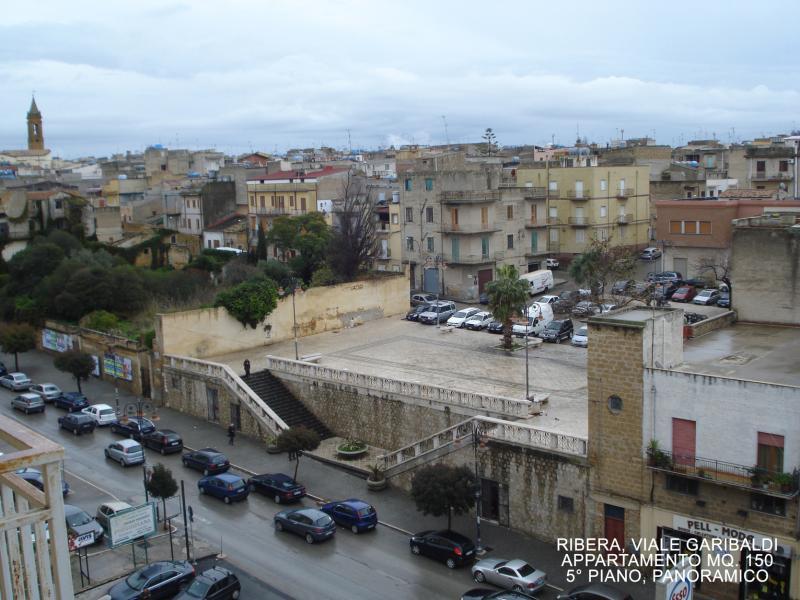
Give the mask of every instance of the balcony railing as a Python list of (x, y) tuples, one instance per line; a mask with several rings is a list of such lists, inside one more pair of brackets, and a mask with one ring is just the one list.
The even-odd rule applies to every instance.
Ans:
[(576, 227), (585, 227), (589, 226), (589, 217), (580, 216), (578, 217), (569, 217), (569, 224)]
[(548, 244), (548, 252), (555, 253), (561, 252), (560, 251), (560, 242), (558, 241), (549, 241)]
[(754, 180), (791, 180), (793, 176), (788, 172), (776, 172), (760, 171), (756, 171), (751, 179)]
[(800, 473), (782, 473), (723, 461), (692, 456), (676, 455), (668, 451), (648, 449), (648, 466), (653, 469), (733, 487), (742, 488), (764, 494), (788, 498), (797, 495), (800, 490)]
[(547, 192), (546, 188), (542, 187), (525, 187), (523, 191), (523, 198), (526, 200), (532, 200), (545, 199), (547, 196)]
[(456, 265), (460, 264), (467, 265), (472, 265), (487, 264), (495, 262), (495, 255), (491, 253), (487, 254), (467, 254), (445, 255), (444, 262)]
[(254, 207), (250, 204), (248, 211), (250, 215), (298, 215), (305, 214), (310, 211), (294, 207), (270, 207), (272, 206), (264, 207)]
[(569, 199), (578, 201), (581, 200), (589, 200), (591, 197), (591, 190), (585, 188), (581, 190), (567, 190), (567, 196)]
[(550, 225), (559, 225), (561, 222), (559, 217), (547, 217), (547, 224)]
[(615, 193), (616, 197), (621, 199), (630, 197), (635, 195), (635, 190), (632, 188), (618, 188)]
[(391, 259), (392, 255), (391, 254), (391, 250), (389, 249), (384, 252), (380, 252), (374, 257), (378, 260), (386, 260)]
[(488, 190), (484, 191), (444, 191), (439, 193), (440, 201), (445, 204), (471, 204), (490, 203), (500, 200), (501, 196), (499, 190)]
[(499, 183), (499, 188), (514, 188), (518, 187), (517, 177), (502, 177)]
[(619, 214), (616, 219), (617, 224), (622, 225), (626, 225), (633, 222), (634, 218), (633, 214)]
[(524, 224), (526, 228), (531, 228), (546, 227), (548, 222), (544, 219), (528, 218), (530, 219), (526, 219)]
[(728, 171), (723, 169), (711, 169), (713, 170), (706, 169), (706, 175), (707, 179), (728, 179)]
[(469, 224), (464, 224), (442, 223), (442, 233), (457, 234), (468, 234), (485, 233), (499, 231), (498, 227), (492, 224), (487, 223)]

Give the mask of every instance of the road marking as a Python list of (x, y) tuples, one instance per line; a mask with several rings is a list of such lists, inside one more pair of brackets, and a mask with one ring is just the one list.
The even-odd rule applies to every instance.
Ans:
[(553, 589), (559, 592), (563, 592), (565, 591), (564, 589), (549, 583), (546, 583), (545, 586)]
[(72, 477), (74, 477), (104, 493), (111, 497), (118, 502), (121, 501), (116, 495), (109, 491), (76, 474), (71, 471), (64, 469), (64, 471)]

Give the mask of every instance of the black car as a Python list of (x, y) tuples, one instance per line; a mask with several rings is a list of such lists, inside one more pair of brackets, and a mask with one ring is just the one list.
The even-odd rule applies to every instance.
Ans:
[(723, 289), (720, 293), (717, 303), (717, 307), (730, 308), (731, 304), (730, 297), (730, 292)]
[(552, 308), (555, 313), (569, 313), (579, 301), (586, 299), (590, 295), (584, 290), (565, 290), (559, 294), (559, 299), (551, 304)]
[(273, 474), (262, 474), (251, 477), (247, 482), (251, 491), (257, 491), (273, 498), (276, 503), (290, 502), (299, 500), (306, 495), (306, 488), (287, 475), (282, 473), (277, 473)]
[(653, 293), (655, 300), (669, 300), (679, 287), (678, 283), (673, 281), (667, 281), (656, 284)]
[(557, 596), (557, 600), (582, 600), (586, 599), (597, 600), (633, 600), (630, 595), (609, 585), (601, 583), (592, 583), (577, 587), (567, 592), (562, 593)]
[(590, 301), (579, 301), (575, 306), (572, 311), (572, 315), (576, 317), (586, 317), (595, 315), (601, 313), (601, 307), (594, 303)]
[(236, 575), (227, 569), (217, 566), (201, 573), (192, 582), (175, 600), (237, 600), (241, 592), (241, 585)]
[(413, 321), (418, 321), (419, 315), (422, 313), (427, 311), (431, 305), (428, 303), (424, 303), (426, 304), (421, 304), (414, 307), (406, 314), (406, 320)]
[(571, 320), (567, 319), (563, 320), (553, 320), (544, 328), (540, 334), (540, 338), (545, 341), (559, 343), (563, 340), (570, 339), (573, 333), (573, 325)]
[(123, 421), (117, 421), (111, 424), (111, 432), (120, 434), (135, 440), (141, 441), (143, 435), (149, 434), (156, 430), (155, 425), (149, 420), (143, 417), (130, 417)]
[(58, 418), (59, 427), (66, 430), (70, 431), (75, 435), (79, 435), (85, 433), (92, 433), (96, 427), (96, 421), (89, 415), (81, 413), (70, 413), (66, 415)]
[(131, 575), (108, 590), (108, 597), (112, 600), (141, 600), (144, 591), (148, 590), (144, 597), (153, 600), (173, 597), (180, 591), (182, 586), (193, 579), (195, 575), (194, 567), (187, 561), (158, 561), (145, 566), (135, 571)]
[(182, 460), (184, 467), (192, 468), (202, 472), (204, 476), (222, 473), (228, 471), (230, 467), (230, 463), (226, 456), (214, 448), (204, 448), (199, 450), (188, 452), (183, 455)]
[(683, 276), (680, 272), (670, 271), (666, 271), (662, 272), (651, 272), (647, 274), (646, 282), (659, 283), (670, 282), (678, 284), (683, 280)]
[(336, 531), (336, 525), (331, 517), (318, 509), (308, 508), (301, 508), (292, 510), (281, 511), (274, 516), (275, 529), (279, 532), (288, 531), (301, 536), (310, 544), (332, 538)]
[(475, 545), (469, 538), (451, 530), (435, 531), (428, 530), (413, 535), (410, 539), (410, 549), (413, 554), (426, 556), (444, 562), (448, 568), (453, 569), (475, 560)]
[(89, 406), (88, 400), (82, 393), (76, 392), (65, 392), (53, 400), (54, 407), (65, 409), (71, 412), (75, 412), (80, 411)]
[(1, 360), (0, 362), (0, 376), (6, 375), (9, 372), (7, 368)]
[(503, 334), (503, 324), (501, 321), (493, 320), (486, 328), (487, 332), (495, 334)]
[(162, 455), (180, 452), (183, 450), (183, 444), (181, 436), (175, 431), (167, 429), (155, 430), (141, 436), (141, 441), (144, 446), (159, 451)]
[(633, 280), (619, 280), (612, 285), (611, 294), (619, 296), (626, 295), (630, 289), (637, 283)]
[(708, 287), (709, 283), (706, 279), (700, 278), (691, 278), (689, 279), (682, 280), (682, 284), (696, 287), (702, 289)]
[(461, 600), (532, 600), (533, 597), (524, 593), (510, 590), (503, 590), (499, 591), (490, 589), (476, 588), (467, 591), (461, 596)]
[[(44, 491), (44, 486), (42, 473), (37, 469), (29, 467), (19, 469), (15, 473), (42, 492)], [(70, 490), (69, 484), (62, 479), (62, 495), (66, 497), (69, 494)]]

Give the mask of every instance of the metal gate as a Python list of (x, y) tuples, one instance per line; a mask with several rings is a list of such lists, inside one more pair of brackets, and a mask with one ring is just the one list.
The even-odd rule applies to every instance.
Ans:
[(428, 293), (439, 294), (439, 268), (426, 268), (424, 271), (424, 291)]

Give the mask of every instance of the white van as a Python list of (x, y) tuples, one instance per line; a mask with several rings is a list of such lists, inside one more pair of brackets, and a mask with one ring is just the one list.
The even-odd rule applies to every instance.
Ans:
[(524, 318), (514, 323), (512, 330), (513, 334), (518, 337), (529, 336), (538, 336), (541, 331), (555, 318), (551, 304), (537, 303), (532, 304), (527, 310), (527, 322)]
[(544, 270), (539, 270), (524, 274), (519, 278), (527, 281), (529, 285), (529, 294), (532, 296), (546, 291), (553, 288), (554, 282), (552, 271), (546, 269)]

